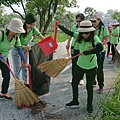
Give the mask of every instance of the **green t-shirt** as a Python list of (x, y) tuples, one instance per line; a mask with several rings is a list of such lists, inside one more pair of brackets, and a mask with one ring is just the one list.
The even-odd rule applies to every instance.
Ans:
[[(75, 43), (76, 39), (77, 38), (73, 37), (72, 40), (71, 46), (73, 46), (75, 50), (78, 50), (79, 49), (79, 45), (76, 41)], [(71, 29), (72, 32), (74, 32), (79, 28), (75, 25), (73, 25)]]
[(31, 31), (27, 33), (26, 37), (23, 37), (23, 34), (19, 34), (20, 40), (21, 41), (21, 45), (28, 46), (34, 34), (34, 36), (36, 36), (40, 35), (40, 32), (39, 31), (35, 26)]
[(0, 53), (1, 53), (3, 57), (8, 58), (9, 51), (15, 46), (13, 45), (17, 46), (21, 46), (20, 40), (18, 36), (17, 41), (15, 36), (10, 42), (8, 39), (8, 37), (6, 33), (6, 30), (4, 30), (4, 39), (2, 42), (2, 34), (0, 31)]
[[(78, 57), (77, 64), (78, 66), (84, 69), (88, 69), (87, 70), (91, 69), (95, 67), (97, 67), (97, 58), (96, 54), (91, 54), (89, 55), (82, 55)], [(93, 48), (92, 42), (86, 42), (85, 43), (84, 38), (81, 43), (79, 45), (79, 49), (81, 52), (81, 54), (84, 50), (85, 51), (89, 50)], [(98, 36), (96, 34), (94, 37), (94, 44), (96, 47), (96, 44), (101, 43), (101, 42)]]
[[(101, 31), (100, 30), (101, 29), (96, 30), (96, 33), (99, 37), (101, 41), (102, 42), (103, 42), (105, 37), (108, 36), (109, 36), (109, 32), (107, 26), (102, 26)], [(103, 52), (107, 49), (105, 49), (105, 45), (103, 46), (104, 48), (102, 52)], [(99, 32), (99, 30), (100, 31), (100, 35)]]
[[(111, 37), (111, 43), (116, 44), (118, 44), (118, 37), (112, 36)], [(118, 34), (119, 37), (119, 27), (115, 27), (117, 28), (113, 29), (111, 34)]]

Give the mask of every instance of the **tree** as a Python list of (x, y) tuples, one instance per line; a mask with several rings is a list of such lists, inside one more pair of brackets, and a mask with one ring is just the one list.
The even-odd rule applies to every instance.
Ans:
[[(76, 8), (76, 4), (77, 0), (72, 0), (72, 2), (71, 2), (68, 0), (1, 0), (0, 3), (4, 4), (5, 6), (10, 7), (13, 11), (13, 12), (18, 14), (20, 15), (22, 19), (24, 19), (27, 13), (31, 12), (35, 14), (36, 15), (38, 15), (39, 19), (39, 30), (44, 34), (46, 32), (49, 25), (56, 13), (57, 9), (61, 8), (62, 8), (63, 8), (63, 11), (61, 11), (61, 9), (60, 10), (61, 12), (64, 12), (66, 6), (74, 7), (75, 6)], [(12, 6), (14, 4), (15, 4), (19, 6), (20, 5), (22, 5), (24, 11), (24, 15), (21, 14), (20, 11), (15, 10)], [(24, 4), (25, 3), (27, 4)]]
[(94, 8), (88, 7), (86, 7), (84, 11), (86, 18), (87, 19), (89, 20), (91, 16), (95, 13), (96, 13), (96, 9), (95, 11)]
[(0, 6), (0, 25), (2, 25), (3, 27), (4, 22), (3, 11), (4, 11), (4, 7), (2, 6)]
[(116, 19), (120, 24), (120, 12), (116, 10), (111, 14), (111, 18), (114, 19)]

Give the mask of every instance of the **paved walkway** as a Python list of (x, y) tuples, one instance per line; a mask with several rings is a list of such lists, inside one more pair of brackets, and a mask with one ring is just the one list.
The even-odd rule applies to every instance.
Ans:
[[(94, 112), (93, 112), (91, 117), (89, 117), (86, 111), (86, 104), (87, 94), (85, 84), (83, 86), (79, 86), (79, 97), (80, 107), (77, 109), (69, 109), (65, 107), (65, 104), (70, 101), (71, 101), (72, 97), (71, 84), (67, 81), (71, 80), (71, 68), (70, 66), (56, 78), (51, 78), (50, 90), (49, 93), (44, 95), (40, 97), (40, 99), (45, 101), (47, 104), (46, 108), (44, 109), (43, 113), (38, 114), (34, 115), (31, 114), (31, 109), (23, 108), (25, 109), (20, 110), (15, 106), (14, 101), (6, 101), (0, 100), (0, 120), (87, 120), (92, 119), (94, 115), (95, 115), (99, 108), (100, 103), (102, 102), (108, 93), (108, 92), (111, 87), (116, 76), (116, 74), (114, 68), (112, 64), (108, 64), (108, 60), (110, 60), (110, 58), (106, 58), (105, 61), (104, 65), (105, 81), (105, 88), (104, 86), (105, 91), (103, 94), (99, 94), (97, 91), (98, 87), (94, 87), (94, 101), (93, 99)], [(60, 58), (67, 57), (67, 54), (65, 48), (66, 43), (59, 43), (59, 47), (58, 48), (54, 54), (54, 59), (56, 58)], [(11, 79), (9, 92), (11, 96), (14, 96), (14, 81), (11, 75)], [(9, 56), (11, 62), (11, 53)], [(111, 94), (112, 92), (115, 89), (111, 89)], [(0, 77), (2, 80), (2, 78), (0, 73)], [(13, 68), (12, 65), (11, 63), (11, 68)], [(1, 82), (0, 80), (0, 84), (1, 86)], [(100, 109), (100, 111), (99, 114), (101, 111)]]

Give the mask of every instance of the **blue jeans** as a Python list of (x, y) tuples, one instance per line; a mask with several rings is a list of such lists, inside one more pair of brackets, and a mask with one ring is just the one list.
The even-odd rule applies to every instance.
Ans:
[[(19, 56), (18, 52), (16, 48), (13, 48), (11, 52), (12, 54), (12, 59), (13, 63), (14, 73), (18, 80), (19, 78), (20, 80), (20, 73), (18, 74), (21, 64), (22, 61), (20, 55)], [(27, 81), (27, 68), (28, 67), (24, 66), (22, 68), (22, 79), (23, 81)], [(26, 51), (24, 49), (23, 51), (24, 55)], [(26, 59), (27, 61), (27, 58)]]

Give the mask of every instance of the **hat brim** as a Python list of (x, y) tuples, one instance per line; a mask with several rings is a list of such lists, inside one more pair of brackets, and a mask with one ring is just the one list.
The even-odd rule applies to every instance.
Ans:
[(75, 31), (79, 32), (90, 32), (95, 31), (95, 28), (91, 27), (92, 28), (80, 28)]
[(112, 26), (115, 25), (119, 25), (119, 23), (115, 23), (117, 24), (111, 24)]
[(25, 33), (26, 31), (22, 28), (17, 29), (9, 27), (9, 25), (8, 25), (7, 29), (15, 33)]

